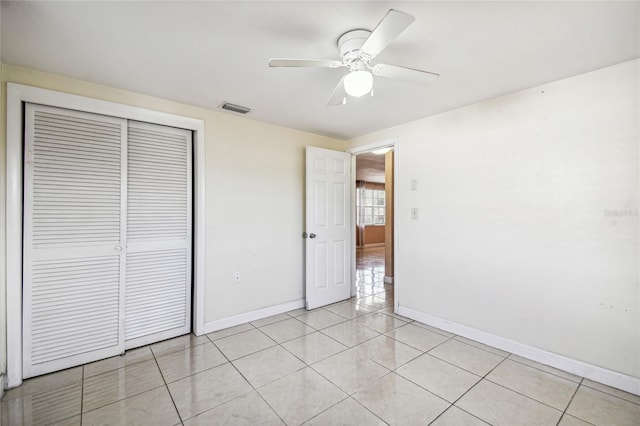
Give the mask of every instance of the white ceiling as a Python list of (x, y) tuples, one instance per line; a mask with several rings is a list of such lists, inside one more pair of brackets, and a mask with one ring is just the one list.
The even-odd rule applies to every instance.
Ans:
[[(2, 62), (35, 69), (212, 109), (227, 101), (252, 108), (249, 118), (334, 137), (349, 138), (530, 87), (640, 57), (640, 10), (638, 1), (610, 2), (501, 1), (497, 2), (312, 1), (110, 2), (2, 2)], [(377, 78), (374, 97), (330, 108), (325, 103), (345, 69), (269, 69), (266, 62), (272, 57), (315, 58), (337, 59), (336, 39), (346, 31), (357, 28), (372, 29), (390, 7), (415, 15), (416, 21), (376, 59), (383, 62), (441, 73), (440, 79), (424, 87)]]

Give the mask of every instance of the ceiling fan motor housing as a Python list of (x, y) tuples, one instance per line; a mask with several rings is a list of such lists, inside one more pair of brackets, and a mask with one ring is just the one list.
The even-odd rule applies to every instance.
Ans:
[(369, 55), (364, 54), (361, 50), (361, 47), (368, 38), (371, 32), (367, 30), (352, 30), (342, 35), (338, 40), (338, 46), (340, 53), (340, 57), (343, 63), (348, 66), (355, 62), (366, 62), (370, 59)]

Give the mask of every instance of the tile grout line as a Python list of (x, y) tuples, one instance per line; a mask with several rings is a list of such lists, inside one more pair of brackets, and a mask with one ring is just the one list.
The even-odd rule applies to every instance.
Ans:
[[(227, 361), (249, 385), (253, 390), (265, 403), (272, 411), (282, 422), (282, 423), (286, 425), (286, 423), (280, 415), (269, 403), (262, 395), (258, 390), (237, 367), (222, 351), (216, 344), (212, 342), (216, 348), (220, 351)], [(210, 408), (210, 409), (205, 411), (205, 412), (210, 410), (221, 406), (231, 401), (240, 397), (240, 396), (236, 397), (231, 400), (219, 405), (220, 406)], [(262, 350), (266, 350), (271, 348), (276, 346), (272, 346)], [(276, 342), (277, 347), (280, 343)], [(246, 395), (246, 393), (241, 395), (241, 396)], [(244, 358), (242, 357), (237, 359)], [(258, 330), (260, 329), (256, 327)], [(248, 356), (252, 354), (246, 355)], [(258, 352), (253, 352), (256, 353)], [(295, 370), (298, 371), (300, 370)]]
[[(182, 416), (177, 406), (173, 396), (169, 388), (168, 389), (168, 384), (165, 378), (161, 368), (160, 368), (156, 355), (152, 349), (150, 348), (154, 360), (164, 384), (164, 386), (169, 395), (175, 410), (177, 414), (181, 424), (182, 424), (184, 420), (183, 421)], [(189, 349), (194, 346), (189, 346), (188, 350)], [(189, 337), (191, 334), (190, 332)]]
[[(575, 383), (581, 384), (584, 378), (577, 376), (580, 380), (576, 382), (576, 381), (567, 378), (555, 373), (547, 371), (541, 368), (531, 365), (522, 362), (515, 359), (511, 358), (511, 356), (516, 354), (510, 353), (507, 358), (511, 361), (535, 369), (544, 373), (550, 374), (559, 378)], [(523, 358), (534, 363), (539, 363), (537, 364), (545, 365), (532, 360), (522, 357)], [(558, 369), (557, 370), (564, 372), (568, 374), (573, 374)], [(555, 367), (548, 366), (547, 367), (553, 368)]]
[(456, 405), (455, 404), (459, 401), (474, 388), (480, 383), (484, 380), (486, 380), (486, 377), (497, 368), (506, 360), (508, 356), (502, 359), (497, 365), (490, 369), (487, 373), (482, 376), (481, 375), (479, 380), (455, 400), (450, 406), (455, 406), (460, 409), (481, 420), (486, 423), (490, 423), (483, 419), (471, 413)]
[[(562, 413), (556, 424), (556, 426), (558, 426), (562, 420), (565, 416), (569, 407), (573, 401), (585, 378), (581, 378), (580, 382), (578, 384), (565, 408)], [(580, 418), (579, 419), (584, 421), (587, 423), (592, 424)]]
[(80, 426), (82, 426), (83, 420), (83, 411), (84, 395), (84, 391), (85, 371), (85, 367), (83, 364), (82, 369), (81, 393), (80, 408)]

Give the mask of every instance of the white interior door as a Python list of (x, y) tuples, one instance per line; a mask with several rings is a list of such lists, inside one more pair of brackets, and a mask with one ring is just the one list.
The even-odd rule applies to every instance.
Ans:
[(159, 125), (130, 121), (128, 129), (128, 186), (126, 272), (125, 347), (129, 349), (190, 332), (191, 304), (192, 176), (192, 135), (190, 131)]
[(23, 376), (27, 378), (119, 354), (124, 351), (123, 315), (124, 281), (124, 244), (126, 232), (125, 212), (126, 206), (126, 120), (56, 108), (27, 104), (25, 110), (23, 281)]
[(307, 146), (306, 151), (306, 259), (306, 305), (308, 310), (350, 298), (351, 292), (350, 273), (351, 247), (351, 193), (350, 189), (351, 175), (351, 154)]

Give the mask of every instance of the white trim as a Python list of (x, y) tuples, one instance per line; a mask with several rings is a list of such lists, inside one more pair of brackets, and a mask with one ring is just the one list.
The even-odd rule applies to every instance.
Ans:
[(420, 322), (455, 334), (523, 357), (615, 388), (638, 395), (640, 395), (640, 378), (631, 376), (610, 370), (518, 342), (496, 335), (408, 308), (400, 306), (397, 313), (403, 316)]
[(297, 300), (256, 310), (213, 321), (205, 323), (204, 328), (204, 333), (209, 333), (257, 320), (265, 318), (297, 309), (303, 308), (306, 305), (304, 299)]
[(366, 244), (363, 246), (362, 246), (357, 247), (363, 249), (370, 248), (383, 247), (386, 245), (383, 241), (382, 243), (374, 243)]
[(377, 149), (389, 147), (393, 148), (394, 150), (397, 148), (398, 138), (389, 138), (373, 143), (349, 149), (345, 152), (353, 154), (359, 154), (368, 152)]
[(193, 182), (194, 208), (193, 234), (194, 238), (194, 250), (193, 254), (194, 268), (193, 332), (197, 335), (204, 334), (204, 293), (205, 225), (204, 221), (205, 181), (204, 154), (205, 134), (205, 125), (203, 120), (161, 112), (44, 89), (7, 82), (7, 117), (6, 198), (6, 259), (7, 347), (7, 387), (14, 387), (22, 384), (22, 226), (23, 214), (22, 209), (23, 187), (22, 177), (23, 123), (23, 103), (28, 102), (77, 110), (188, 129), (194, 131), (194, 178)]

